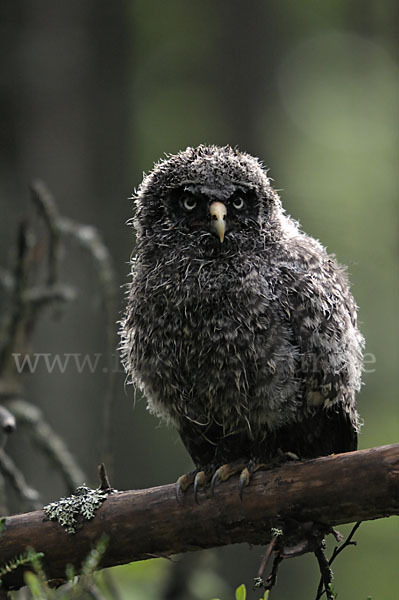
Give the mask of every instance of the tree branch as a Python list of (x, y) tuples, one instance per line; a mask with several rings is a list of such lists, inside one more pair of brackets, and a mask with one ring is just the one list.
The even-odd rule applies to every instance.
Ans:
[[(200, 491), (198, 506), (190, 489), (177, 503), (174, 484), (144, 490), (117, 492), (108, 496), (92, 521), (85, 522), (79, 532), (69, 536), (57, 522), (44, 521), (44, 511), (39, 511), (8, 517), (0, 537), (0, 565), (22, 553), (28, 546), (45, 554), (44, 565), (48, 577), (55, 580), (65, 578), (65, 567), (70, 562), (78, 570), (94, 543), (104, 533), (109, 536), (109, 543), (101, 565), (106, 567), (144, 559), (235, 543), (267, 544), (272, 538), (272, 528), (294, 520), (299, 523), (314, 522), (335, 525), (357, 521), (375, 519), (399, 514), (399, 444), (320, 458), (300, 463), (289, 463), (280, 468), (255, 474), (241, 501), (239, 496), (237, 477), (216, 487), (214, 498), (208, 488)], [(6, 586), (17, 588), (23, 585), (23, 573), (18, 569), (3, 579)]]

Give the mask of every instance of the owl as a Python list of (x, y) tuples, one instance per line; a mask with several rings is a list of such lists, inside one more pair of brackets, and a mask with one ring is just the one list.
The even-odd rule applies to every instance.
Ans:
[(135, 196), (135, 214), (136, 250), (131, 264), (132, 276), (121, 330), (123, 363), (132, 382), (144, 394), (150, 411), (177, 430), (197, 469), (177, 481), (182, 492), (193, 482), (196, 489), (212, 478), (212, 484), (240, 472), (240, 486), (247, 486), (252, 471), (279, 456), (294, 456), (304, 459), (355, 450), (360, 422), (354, 399), (361, 386), (363, 340), (356, 323), (357, 306), (350, 292), (346, 271), (320, 243), (303, 232), (298, 223), (287, 215), (259, 159), (233, 148), (202, 145), (165, 158), (144, 178)]

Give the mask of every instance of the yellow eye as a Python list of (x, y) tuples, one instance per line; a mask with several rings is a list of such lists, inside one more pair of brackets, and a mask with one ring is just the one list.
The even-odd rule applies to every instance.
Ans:
[(183, 199), (183, 206), (187, 211), (191, 211), (196, 207), (197, 203), (197, 201), (193, 198), (189, 196), (188, 196)]
[(238, 210), (242, 209), (244, 206), (244, 200), (240, 197), (238, 197), (233, 200), (233, 207)]

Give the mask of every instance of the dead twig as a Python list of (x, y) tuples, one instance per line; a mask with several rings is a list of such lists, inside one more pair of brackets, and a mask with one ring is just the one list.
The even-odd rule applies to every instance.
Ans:
[(37, 208), (40, 215), (44, 220), (49, 236), (49, 241), (47, 254), (48, 270), (46, 280), (46, 286), (52, 286), (56, 283), (58, 276), (60, 257), (61, 231), (59, 225), (60, 218), (58, 212), (53, 196), (43, 181), (38, 180), (33, 182), (30, 187), (32, 200)]
[(16, 466), (10, 457), (0, 448), (0, 470), (5, 478), (14, 489), (20, 498), (26, 503), (28, 507), (32, 509), (40, 507), (39, 494), (36, 490), (28, 485), (22, 473)]
[(45, 420), (40, 410), (31, 404), (21, 399), (14, 399), (9, 402), (8, 406), (17, 419), (17, 423), (29, 427), (32, 440), (54, 465), (60, 473), (66, 484), (68, 492), (72, 492), (87, 479), (78, 465), (73, 456), (63, 441), (50, 426)]
[(104, 306), (106, 313), (106, 327), (107, 345), (109, 349), (108, 358), (108, 365), (106, 369), (108, 382), (104, 400), (103, 417), (103, 425), (101, 457), (111, 468), (109, 469), (112, 473), (112, 464), (111, 441), (112, 407), (114, 398), (115, 378), (115, 367), (116, 359), (113, 351), (116, 347), (115, 330), (115, 324), (117, 311), (116, 306), (116, 282), (114, 270), (110, 254), (99, 233), (95, 227), (81, 224), (66, 218), (60, 218), (58, 225), (63, 235), (68, 235), (77, 241), (81, 247), (87, 250), (93, 259), (102, 291)]
[(15, 418), (13, 414), (4, 406), (0, 404), (0, 427), (4, 433), (8, 434), (14, 431), (16, 426)]
[(101, 463), (99, 467), (100, 488), (101, 490), (106, 491), (112, 490), (108, 477), (104, 463)]
[(10, 299), (8, 303), (8, 311), (5, 316), (0, 333), (0, 373), (4, 372), (9, 364), (12, 352), (16, 345), (17, 336), (23, 320), (26, 306), (23, 300), (23, 295), (27, 284), (28, 268), (28, 257), (31, 246), (31, 232), (27, 221), (22, 221), (19, 227), (16, 256), (12, 279), (13, 285)]
[(321, 575), (322, 587), (324, 587), (324, 592), (329, 600), (335, 600), (331, 590), (331, 584), (333, 575), (331, 570), (330, 565), (325, 553), (323, 545), (320, 545), (314, 552), (318, 562), (320, 570)]
[[(360, 525), (362, 521), (358, 521), (353, 527), (350, 533), (344, 542), (340, 546), (336, 546), (328, 562), (328, 567), (330, 570), (331, 565), (339, 554), (347, 547), (351, 545), (355, 545), (358, 543), (356, 541), (352, 541), (353, 537)], [(325, 579), (322, 572), (321, 578), (319, 584), (317, 591), (315, 600), (319, 600), (325, 592), (329, 598), (327, 589), (325, 583)], [(332, 533), (336, 536), (337, 541), (342, 541), (342, 535), (332, 529)]]

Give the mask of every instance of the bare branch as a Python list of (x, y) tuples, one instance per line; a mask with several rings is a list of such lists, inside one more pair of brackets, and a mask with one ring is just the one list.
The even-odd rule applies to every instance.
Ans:
[(9, 308), (3, 320), (0, 338), (0, 373), (5, 370), (10, 359), (14, 347), (15, 347), (19, 329), (23, 320), (26, 308), (23, 297), (27, 282), (29, 251), (31, 247), (31, 232), (27, 222), (23, 221), (20, 225), (18, 235), (16, 257), (13, 273), (13, 285)]
[(104, 463), (101, 463), (98, 468), (100, 481), (100, 489), (104, 491), (108, 491), (112, 490)]
[(40, 506), (38, 492), (27, 484), (23, 475), (16, 466), (11, 458), (0, 448), (0, 470), (6, 479), (17, 493), (20, 498), (22, 498), (29, 507), (35, 507)]
[(43, 181), (38, 180), (32, 183), (30, 187), (31, 191), (32, 199), (45, 223), (48, 230), (49, 238), (49, 245), (47, 254), (48, 266), (48, 271), (46, 279), (46, 285), (53, 286), (58, 278), (58, 273), (60, 254), (60, 232), (58, 211), (53, 196)]
[[(300, 463), (287, 464), (280, 468), (255, 474), (241, 501), (239, 496), (237, 479), (233, 478), (217, 487), (213, 498), (209, 488), (199, 491), (199, 505), (195, 503), (192, 491), (186, 492), (180, 504), (175, 500), (175, 484), (144, 490), (111, 493), (91, 521), (85, 523), (80, 531), (73, 535), (67, 535), (61, 526), (54, 522), (44, 521), (44, 512), (40, 511), (8, 517), (1, 537), (0, 564), (23, 552), (28, 545), (45, 554), (44, 563), (48, 578), (56, 579), (65, 577), (65, 567), (70, 562), (79, 571), (84, 558), (103, 533), (109, 534), (109, 542), (101, 566), (105, 567), (158, 556), (168, 556), (178, 553), (235, 543), (268, 544), (273, 534), (272, 529), (292, 520), (301, 523), (314, 522), (330, 526), (363, 520), (375, 519), (399, 514), (399, 444), (314, 459)], [(23, 582), (22, 573), (16, 570), (5, 579), (4, 584), (18, 588)]]
[(116, 346), (115, 333), (115, 322), (117, 313), (116, 302), (116, 292), (117, 288), (112, 260), (109, 251), (97, 229), (93, 226), (81, 224), (64, 217), (59, 220), (58, 225), (63, 235), (68, 235), (77, 241), (80, 246), (89, 252), (94, 262), (101, 288), (106, 316), (106, 332), (108, 352), (107, 381), (108, 382), (104, 400), (101, 458), (108, 464), (108, 470), (112, 472), (111, 433), (112, 415), (112, 409), (114, 398), (115, 376), (115, 366), (112, 351)]
[(8, 402), (8, 407), (16, 417), (19, 425), (30, 426), (30, 436), (33, 441), (51, 461), (56, 467), (60, 473), (66, 484), (69, 492), (71, 492), (85, 480), (85, 475), (78, 465), (73, 456), (63, 441), (45, 420), (40, 410), (31, 404), (21, 399), (14, 399)]
[(16, 424), (14, 415), (5, 407), (2, 405), (0, 405), (0, 428), (3, 432), (8, 434), (11, 433), (15, 430)]
[(334, 600), (330, 587), (332, 580), (333, 575), (330, 566), (329, 562), (325, 554), (324, 548), (321, 546), (315, 550), (315, 555), (318, 561), (321, 574), (322, 588), (324, 585), (324, 590), (326, 594), (328, 600)]
[[(340, 533), (338, 537), (336, 534), (339, 533), (332, 530), (332, 532), (336, 537), (337, 541), (343, 542), (340, 546), (336, 547), (335, 548), (331, 557), (328, 562), (328, 566), (329, 568), (338, 555), (347, 547), (351, 545), (356, 545), (356, 541), (352, 541), (354, 535), (361, 524), (361, 521), (358, 521), (353, 527), (345, 542)], [(319, 584), (316, 595), (316, 600), (318, 600), (322, 597), (323, 593), (328, 591), (324, 587), (324, 592), (323, 587), (324, 581), (322, 575)]]

